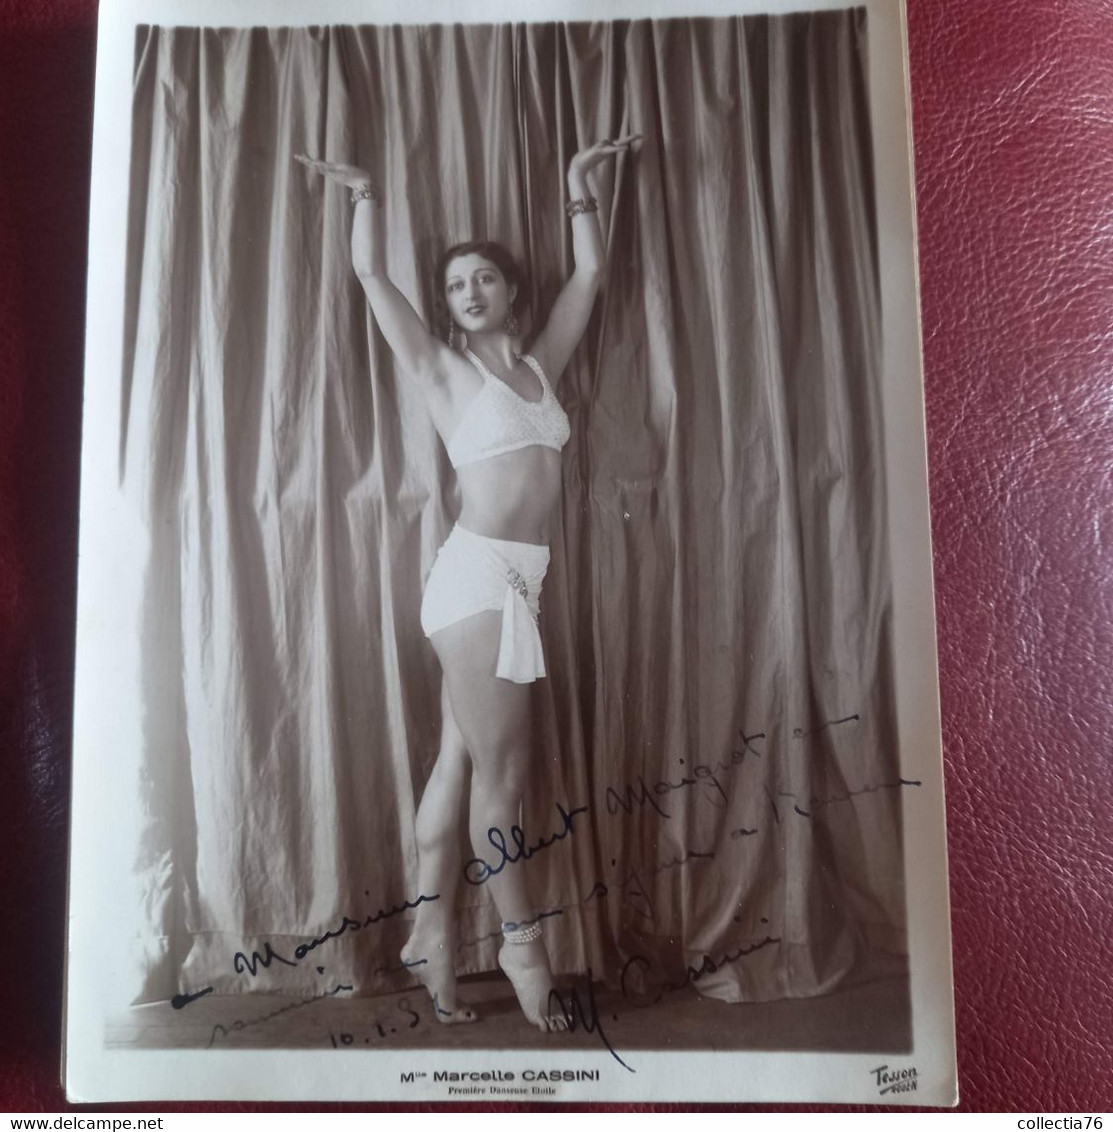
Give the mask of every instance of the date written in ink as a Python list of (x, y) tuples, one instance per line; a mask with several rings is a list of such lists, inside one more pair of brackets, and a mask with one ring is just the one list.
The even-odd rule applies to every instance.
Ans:
[(412, 1007), (409, 999), (404, 997), (397, 1001), (395, 1014), (385, 1018), (377, 1018), (371, 1024), (374, 1032), (368, 1035), (329, 1029), (328, 1037), (333, 1049), (354, 1048), (361, 1046), (377, 1044), (382, 1041), (389, 1042), (392, 1035), (418, 1028), (422, 1021), (420, 1013)]

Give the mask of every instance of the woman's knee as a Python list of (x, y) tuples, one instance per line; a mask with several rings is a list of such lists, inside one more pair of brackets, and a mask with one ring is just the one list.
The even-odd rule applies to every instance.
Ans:
[(443, 746), (424, 792), (416, 817), (415, 830), (419, 848), (423, 851), (432, 851), (451, 844), (456, 836), (464, 803), (467, 771), (467, 752), (462, 746), (446, 751)]
[(418, 809), (415, 824), (415, 837), (419, 851), (425, 854), (451, 851), (457, 845), (460, 813), (449, 806), (423, 805)]
[(528, 760), (528, 750), (518, 737), (508, 737), (502, 741), (496, 741), (483, 750), (471, 751), (473, 786), (489, 795), (521, 797), (526, 783)]
[(436, 765), (436, 772), (444, 779), (457, 782), (465, 777), (471, 766), (468, 748), (458, 728), (446, 726), (441, 736)]

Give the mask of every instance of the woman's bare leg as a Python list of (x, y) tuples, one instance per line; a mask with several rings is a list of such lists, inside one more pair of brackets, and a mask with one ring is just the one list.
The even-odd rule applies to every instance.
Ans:
[(465, 805), (469, 764), (465, 742), (456, 723), (445, 686), (442, 695), (442, 733), (439, 753), (419, 806), (416, 819), (419, 872), (419, 894), (439, 894), (439, 900), (421, 903), (415, 913), (414, 928), (401, 956), (403, 962), (424, 985), (432, 997), (438, 1020), (445, 1023), (472, 1022), (478, 1017), (472, 1009), (457, 1000), (455, 963), (457, 944), (455, 905), (461, 877), (461, 821)]
[[(469, 828), (475, 856), (496, 864), (497, 853), (488, 836), (490, 830), (499, 829), (510, 843), (510, 828), (518, 823), (529, 758), (530, 687), (499, 679), (494, 675), (501, 633), (501, 613), (487, 612), (475, 615), (435, 633), (431, 639), (441, 661), (453, 712), (471, 759), (472, 777)], [(550, 1016), (548, 1000), (552, 985), (551, 967), (542, 941), (520, 944), (503, 944), (498, 961), (512, 982), (524, 1013), (532, 1023), (546, 1030), (559, 1028), (563, 1019)], [(521, 863), (510, 863), (485, 881), (503, 922), (529, 923), (536, 917)]]

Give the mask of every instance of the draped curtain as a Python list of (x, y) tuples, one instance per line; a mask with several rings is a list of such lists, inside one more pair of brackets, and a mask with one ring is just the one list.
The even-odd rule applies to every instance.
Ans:
[[(434, 260), (445, 245), (469, 238), (498, 238), (515, 252), (529, 276), (526, 332), (536, 331), (573, 265), (563, 175), (575, 150), (602, 137), (641, 132), (643, 148), (595, 174), (609, 268), (585, 339), (557, 388), (572, 421), (541, 621), (550, 677), (535, 685), (531, 777), (521, 825), (530, 844), (553, 836), (574, 807), (573, 829), (525, 862), (557, 971), (587, 971), (640, 995), (679, 981), (732, 1001), (819, 994), (905, 950), (900, 821), (881, 420), (880, 305), (865, 72), (866, 15), (856, 10), (779, 17), (489, 26), (210, 30), (141, 27), (137, 35), (120, 481), (147, 534), (143, 624), (144, 832), (136, 870), (144, 913), (141, 1002), (197, 987), (313, 993), (342, 980), (372, 994), (405, 984), (397, 959), (417, 893), (414, 812), (439, 745), (441, 674), (418, 622), (422, 583), (459, 505), (452, 472), (416, 386), (388, 352), (351, 270), (346, 196), (292, 161), (297, 152), (365, 165), (384, 189), (391, 278), (435, 324)], [(461, 884), (461, 971), (493, 970), (498, 917), (482, 885)]]

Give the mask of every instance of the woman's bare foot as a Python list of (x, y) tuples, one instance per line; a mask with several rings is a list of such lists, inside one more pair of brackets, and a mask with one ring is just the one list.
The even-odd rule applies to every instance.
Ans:
[(511, 982), (520, 1005), (528, 1021), (545, 1032), (556, 1032), (568, 1029), (568, 1023), (563, 1013), (552, 1014), (550, 1001), (554, 986), (547, 954), (540, 940), (526, 944), (504, 943), (499, 951), (498, 960), (500, 966)]
[(432, 999), (437, 1020), (443, 1024), (462, 1024), (478, 1021), (478, 1015), (471, 1007), (458, 1001), (455, 967), (443, 940), (419, 940), (416, 930), (401, 952), (401, 961), (423, 985)]

